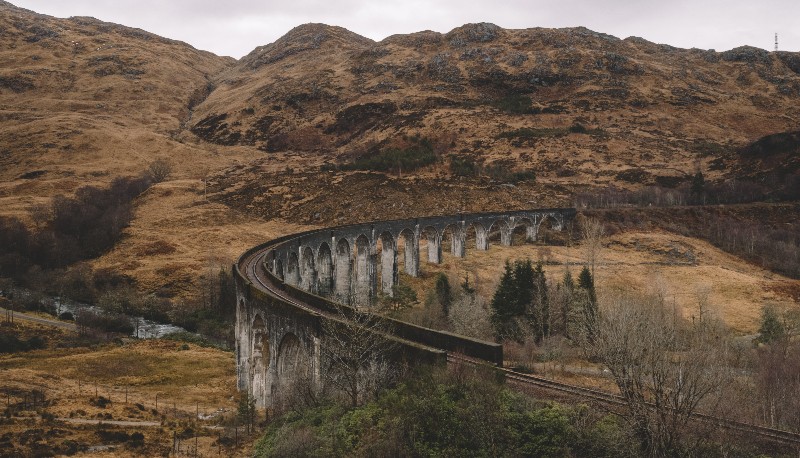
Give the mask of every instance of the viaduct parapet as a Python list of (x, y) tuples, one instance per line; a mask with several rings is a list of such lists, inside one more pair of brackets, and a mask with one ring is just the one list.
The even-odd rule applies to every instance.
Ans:
[[(449, 243), (450, 253), (456, 257), (465, 257), (470, 249), (488, 251), (491, 239), (503, 245), (512, 245), (515, 233), (523, 233), (526, 241), (535, 241), (544, 223), (554, 230), (561, 230), (577, 213), (571, 207), (496, 213), (464, 214), (375, 222), (327, 228), (286, 236), (255, 247), (243, 254), (234, 267), (237, 289), (236, 351), (238, 388), (253, 395), (259, 407), (275, 407), (301, 378), (316, 391), (325, 383), (321, 347), (324, 343), (324, 321), (347, 322), (370, 308), (378, 294), (392, 296), (400, 267), (410, 276), (420, 276), (420, 256), (429, 263), (442, 263), (442, 243)], [(390, 319), (385, 320), (405, 360), (445, 361), (447, 353), (456, 353), (502, 366), (502, 346)], [(426, 242), (425, 252), (420, 255), (421, 240)]]

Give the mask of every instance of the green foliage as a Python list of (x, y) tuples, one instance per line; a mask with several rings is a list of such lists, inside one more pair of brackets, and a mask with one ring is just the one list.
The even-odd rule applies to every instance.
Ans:
[(523, 456), (565, 456), (567, 447), (563, 440), (573, 435), (568, 418), (560, 408), (556, 407), (527, 411), (522, 415), (518, 426), (520, 442), (519, 452)]
[(12, 353), (40, 349), (46, 347), (46, 340), (40, 336), (34, 336), (28, 339), (23, 339), (9, 331), (3, 330), (0, 334), (0, 353)]
[(596, 294), (594, 282), (593, 277), (590, 270), (588, 266), (584, 266), (579, 275), (579, 287), (585, 289), (589, 294), (591, 302), (596, 302)]
[(696, 174), (692, 177), (690, 192), (693, 197), (702, 196), (705, 191), (705, 180), (702, 171), (698, 170)]
[(439, 372), (420, 375), (393, 389), (385, 391), (377, 400), (360, 407), (347, 409), (333, 405), (326, 405), (299, 412), (293, 412), (273, 422), (262, 439), (256, 444), (255, 456), (409, 456), (432, 457), (459, 456), (526, 456), (549, 457), (576, 456), (632, 456), (628, 442), (619, 441), (621, 426), (615, 418), (591, 416), (582, 406), (577, 408), (539, 404), (505, 388), (491, 377), (465, 377)]
[(593, 277), (587, 265), (584, 267), (579, 275), (579, 286), (584, 293), (582, 297), (581, 309), (583, 313), (583, 330), (588, 341), (593, 343), (596, 333), (596, 327), (598, 311), (595, 287)]
[(453, 176), (475, 177), (476, 176), (486, 176), (493, 180), (507, 183), (534, 182), (536, 178), (536, 174), (534, 170), (530, 169), (520, 170), (512, 170), (513, 165), (503, 161), (489, 164), (484, 167), (476, 163), (473, 159), (452, 155), (450, 158), (450, 171)]
[(784, 325), (781, 321), (776, 310), (773, 306), (768, 305), (763, 308), (762, 311), (761, 325), (759, 329), (760, 335), (757, 340), (761, 343), (768, 344), (772, 342), (783, 340), (788, 336)]
[(399, 173), (406, 171), (412, 171), (436, 162), (437, 158), (430, 140), (423, 138), (416, 141), (413, 145), (403, 149), (397, 148), (391, 148), (382, 150), (374, 154), (365, 155), (357, 158), (353, 163), (342, 165), (342, 170), (365, 170), (385, 172), (393, 171)]
[(512, 339), (518, 341), (524, 340), (524, 331), (520, 326), (520, 319), (525, 317), (537, 341), (549, 334), (549, 309), (545, 277), (541, 264), (537, 264), (535, 271), (530, 259), (522, 261), (518, 260), (513, 263), (506, 262), (505, 269), (491, 303), (492, 315), (491, 319), (495, 329), (495, 333), (498, 340)]
[(562, 284), (565, 289), (570, 292), (574, 291), (575, 287), (575, 285), (571, 272), (568, 270), (566, 270), (562, 281)]
[(532, 271), (533, 275), (531, 279), (532, 285), (530, 292), (531, 297), (529, 303), (528, 312), (529, 322), (533, 331), (534, 337), (538, 343), (541, 339), (550, 335), (549, 322), (550, 324), (550, 315), (548, 295), (546, 279), (541, 262), (536, 265), (536, 269)]
[(590, 129), (577, 122), (567, 128), (558, 127), (554, 128), (536, 128), (526, 127), (508, 131), (504, 131), (496, 136), (500, 139), (521, 139), (554, 138), (562, 137), (571, 133), (601, 136), (605, 136), (606, 132), (600, 128)]
[(379, 299), (381, 307), (396, 310), (410, 307), (419, 302), (416, 292), (410, 287), (404, 283), (400, 282), (392, 286), (392, 296), (385, 295)]
[(571, 133), (591, 135), (598, 136), (607, 136), (606, 132), (600, 128), (589, 129), (579, 122), (575, 122), (574, 124), (569, 127), (568, 131)]
[(255, 398), (249, 394), (240, 396), (237, 408), (237, 417), (240, 422), (246, 426), (248, 432), (251, 430), (255, 422), (257, 413), (256, 409)]
[(492, 163), (485, 167), (483, 171), (484, 174), (493, 180), (508, 183), (516, 184), (522, 182), (534, 182), (536, 178), (535, 171), (531, 170), (512, 171), (509, 166), (503, 163)]
[(473, 177), (479, 175), (479, 167), (472, 158), (453, 155), (451, 155), (449, 167), (452, 175), (456, 176)]
[(524, 304), (520, 305), (518, 297), (517, 285), (514, 276), (514, 269), (509, 261), (506, 261), (504, 271), (497, 289), (494, 294), (490, 305), (492, 312), (491, 317), (491, 321), (494, 327), (496, 338), (501, 341), (507, 339), (522, 340), (522, 330), (518, 327), (517, 317), (521, 316), (524, 311)]
[(502, 111), (513, 114), (534, 114), (539, 112), (531, 106), (531, 100), (529, 96), (515, 93), (516, 94), (510, 94), (495, 101), (493, 105)]
[(449, 316), (449, 310), (452, 303), (452, 293), (448, 278), (444, 273), (439, 273), (436, 278), (435, 288), (435, 292), (437, 300), (442, 309), (444, 316)]
[(569, 338), (571, 334), (572, 324), (573, 305), (576, 299), (575, 291), (576, 287), (571, 272), (567, 269), (564, 274), (561, 286), (563, 289), (563, 300), (561, 304), (561, 320), (563, 327), (563, 333), (565, 337)]

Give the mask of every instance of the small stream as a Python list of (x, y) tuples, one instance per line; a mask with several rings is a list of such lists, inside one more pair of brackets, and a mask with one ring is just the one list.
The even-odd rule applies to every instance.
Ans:
[[(146, 339), (161, 338), (169, 334), (180, 332), (187, 332), (184, 328), (170, 324), (164, 324), (155, 322), (141, 317), (125, 315), (130, 319), (134, 327), (134, 332), (130, 335), (137, 338)], [(68, 299), (63, 299), (56, 297), (51, 298), (56, 309), (56, 315), (59, 316), (65, 312), (69, 312), (75, 317), (80, 310), (87, 310), (96, 313), (104, 313), (104, 311), (98, 307), (83, 303), (72, 301)]]
[[(146, 339), (161, 338), (173, 333), (183, 332), (187, 332), (184, 328), (170, 324), (165, 324), (156, 322), (137, 316), (123, 315), (130, 319), (134, 327), (134, 331), (130, 336), (142, 339)], [(56, 318), (63, 313), (68, 312), (74, 317), (82, 310), (86, 310), (97, 314), (106, 313), (101, 308), (92, 305), (55, 296), (47, 296), (41, 301), (42, 305), (54, 308)], [(23, 289), (15, 288), (11, 291), (15, 297), (23, 297), (31, 294), (31, 292)]]

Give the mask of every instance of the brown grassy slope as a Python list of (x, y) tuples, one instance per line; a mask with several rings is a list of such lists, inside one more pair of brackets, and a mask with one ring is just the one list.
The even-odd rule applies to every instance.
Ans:
[[(780, 310), (797, 309), (799, 299), (790, 287), (798, 282), (753, 265), (724, 252), (705, 241), (658, 230), (639, 231), (632, 230), (605, 237), (598, 258), (596, 270), (600, 300), (608, 300), (621, 292), (632, 293), (660, 294), (688, 320), (699, 317), (701, 302), (705, 313), (711, 313), (722, 320), (737, 333), (750, 334), (757, 332), (762, 308), (766, 304), (776, 305)], [(527, 244), (505, 247), (493, 240), (488, 252), (474, 250), (474, 244), (468, 246), (467, 257), (460, 259), (445, 251), (442, 265), (434, 265), (423, 262), (421, 280), (403, 278), (417, 290), (419, 301), (424, 304), (425, 293), (433, 289), (437, 273), (442, 272), (448, 275), (454, 289), (468, 276), (471, 286), (489, 303), (499, 283), (506, 260), (524, 260), (542, 261), (548, 278), (555, 283), (561, 282), (567, 267), (575, 279), (586, 260), (586, 252), (583, 246), (548, 246)], [(424, 245), (420, 253), (426, 253)]]
[[(54, 194), (68, 194), (85, 184), (106, 185), (116, 176), (138, 174), (156, 158), (165, 158), (173, 165), (173, 182), (153, 191), (137, 201), (136, 219), (120, 247), (103, 259), (96, 261), (95, 267), (115, 266), (122, 273), (131, 273), (149, 291), (174, 283), (176, 291), (187, 291), (196, 279), (194, 272), (184, 266), (208, 266), (209, 253), (226, 253), (216, 264), (228, 264), (235, 256), (228, 249), (240, 250), (272, 234), (254, 227), (246, 229), (251, 236), (244, 243), (232, 243), (241, 231), (226, 229), (243, 221), (221, 205), (207, 207), (193, 202), (202, 200), (202, 177), (242, 161), (249, 161), (262, 154), (251, 148), (221, 148), (201, 142), (183, 130), (193, 108), (212, 88), (209, 78), (234, 62), (193, 48), (187, 44), (162, 38), (144, 31), (86, 18), (58, 19), (0, 3), (0, 179), (0, 214), (26, 217), (34, 205), (47, 203)], [(156, 240), (177, 246), (174, 256), (160, 255), (147, 247)], [(247, 217), (247, 223), (258, 226), (258, 218)], [(221, 233), (211, 240), (204, 233)], [(176, 265), (176, 255), (184, 258)]]
[[(338, 27), (310, 24), (297, 27), (273, 44), (258, 48), (216, 79), (218, 87), (198, 108), (191, 124), (194, 132), (215, 143), (251, 145), (267, 151), (314, 151), (328, 158), (333, 154), (343, 159), (401, 142), (402, 135), (422, 134), (434, 138), (438, 154), (454, 153), (487, 162), (507, 160), (510, 167), (534, 168), (541, 179), (554, 183), (621, 184), (685, 179), (699, 161), (712, 179), (733, 171), (732, 150), (767, 134), (796, 129), (800, 121), (800, 56), (796, 53), (769, 53), (749, 46), (723, 52), (673, 48), (633, 37), (622, 40), (582, 28), (507, 30), (488, 24), (469, 24), (445, 34), (430, 32), (393, 36), (376, 43)], [(567, 128), (577, 122), (596, 131), (585, 134), (545, 134), (538, 138), (500, 138), (499, 134), (521, 128)], [(497, 108), (520, 94), (531, 98), (533, 108), (526, 114), (515, 114)], [(631, 179), (622, 172), (644, 168), (644, 177)]]
[(200, 165), (214, 165), (213, 156), (193, 145), (183, 144), (179, 134), (183, 124), (190, 119), (192, 107), (201, 100), (211, 88), (210, 77), (233, 63), (232, 59), (197, 50), (184, 43), (162, 38), (144, 31), (87, 18), (60, 19), (37, 14), (0, 1), (0, 157), (0, 202), (22, 210), (27, 202), (20, 202), (20, 196), (49, 196), (59, 192), (69, 192), (88, 182), (103, 183), (118, 175), (131, 175), (139, 172), (156, 157), (167, 158), (176, 165), (180, 174), (196, 172)]
[[(47, 348), (28, 352), (0, 355), (0, 394), (15, 414), (0, 425), (0, 436), (7, 437), (3, 447), (4, 456), (42, 456), (51, 454), (34, 451), (38, 444), (30, 437), (43, 437), (44, 449), (54, 448), (58, 457), (67, 454), (62, 445), (70, 439), (83, 447), (109, 443), (97, 432), (108, 427), (39, 420), (40, 412), (59, 418), (143, 422), (155, 422), (159, 427), (135, 425), (122, 429), (129, 433), (144, 432), (144, 448), (130, 448), (123, 446), (107, 452), (90, 452), (80, 456), (161, 456), (170, 449), (174, 429), (179, 433), (190, 427), (200, 430), (201, 453), (207, 456), (220, 453), (211, 443), (221, 431), (206, 431), (202, 425), (214, 425), (235, 415), (235, 367), (232, 353), (174, 341), (160, 340), (128, 341), (118, 344), (91, 344), (92, 340), (59, 329), (17, 320), (16, 324), (0, 323), (0, 333), (46, 336)], [(24, 408), (22, 404), (34, 389), (47, 401), (47, 407)], [(195, 413), (214, 414), (209, 421), (195, 422)], [(109, 405), (98, 404), (95, 389), (98, 396), (110, 400)]]
[[(86, 184), (105, 184), (115, 176), (136, 174), (155, 158), (168, 158), (175, 168), (173, 180), (154, 189), (137, 201), (136, 217), (120, 246), (92, 264), (133, 275), (150, 292), (166, 285), (185, 295), (210, 264), (227, 264), (247, 245), (297, 229), (279, 220), (316, 225), (418, 215), (569, 204), (569, 194), (579, 186), (609, 183), (636, 186), (662, 177), (683, 179), (699, 157), (713, 179), (735, 167), (725, 149), (769, 132), (797, 127), (798, 55), (741, 49), (725, 53), (675, 49), (634, 39), (620, 40), (583, 29), (503, 30), (490, 25), (467, 25), (444, 35), (430, 32), (390, 37), (377, 44), (338, 27), (304, 25), (237, 62), (138, 30), (86, 18), (56, 19), (0, 3), (0, 210), (0, 214), (25, 215), (33, 205)], [(403, 145), (402, 135), (418, 133), (432, 137), (440, 162), (412, 174), (316, 173), (322, 164), (389, 145)], [(451, 152), (486, 162), (506, 160), (508, 167), (535, 169), (538, 184), (503, 185), (484, 178), (456, 179), (449, 174), (446, 157)], [(522, 127), (565, 128), (577, 122), (597, 131), (530, 138), (498, 138), (498, 134)], [(528, 94), (538, 114), (511, 114), (497, 108), (499, 101), (512, 94)], [(207, 203), (201, 177), (211, 176)], [(647, 173), (620, 173), (643, 167)]]

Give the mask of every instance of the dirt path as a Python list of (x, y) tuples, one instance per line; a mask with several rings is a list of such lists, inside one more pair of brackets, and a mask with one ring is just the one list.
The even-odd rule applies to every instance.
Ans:
[(49, 319), (16, 311), (10, 311), (0, 307), (0, 314), (4, 315), (9, 312), (13, 314), (14, 319), (19, 319), (57, 327), (77, 332), (77, 327), (74, 323), (70, 323), (53, 319)]
[(156, 427), (161, 426), (162, 423), (158, 421), (137, 421), (115, 420), (84, 419), (78, 418), (68, 418), (62, 417), (56, 420), (73, 424), (83, 424), (100, 425), (98, 424), (128, 427)]

